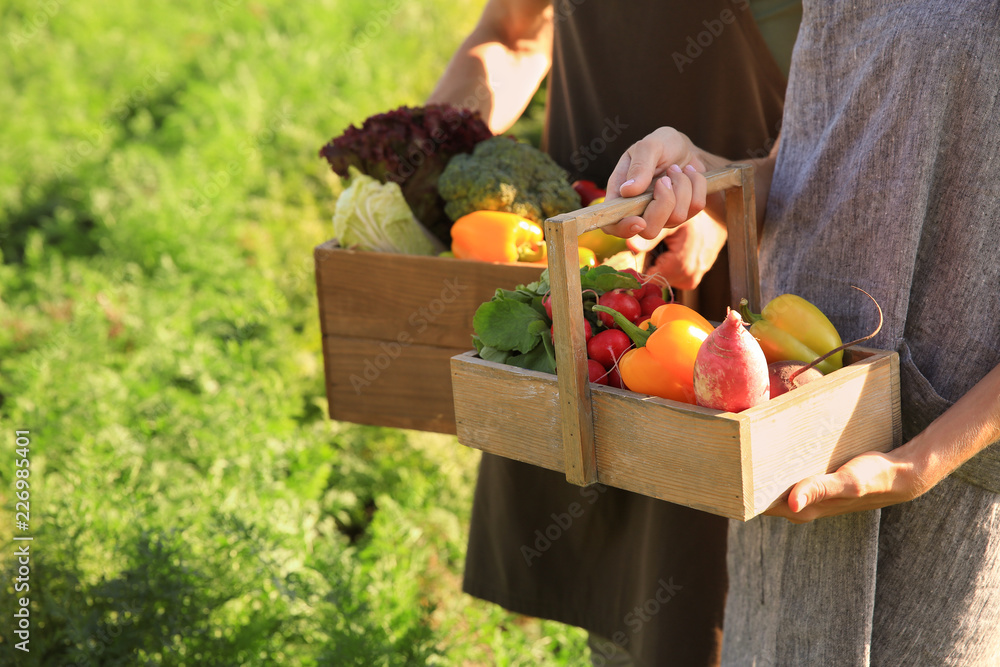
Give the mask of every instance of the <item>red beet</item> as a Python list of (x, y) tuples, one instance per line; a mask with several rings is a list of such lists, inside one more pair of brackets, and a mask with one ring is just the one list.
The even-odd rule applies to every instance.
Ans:
[(811, 367), (803, 371), (799, 370), (806, 368), (807, 364), (797, 361), (779, 361), (768, 364), (770, 391), (770, 399), (815, 380), (822, 378), (823, 374), (817, 368)]

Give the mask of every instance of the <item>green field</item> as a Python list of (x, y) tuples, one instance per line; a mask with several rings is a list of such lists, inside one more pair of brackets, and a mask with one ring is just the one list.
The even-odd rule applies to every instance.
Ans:
[[(373, 113), (423, 101), (462, 36), (474, 23), (483, 2), (330, 0), (308, 3), (227, 0), (136, 3), (8, 0), (0, 5), (0, 393), (0, 561), (0, 665), (588, 665), (582, 630), (515, 616), (459, 592), (477, 455), (449, 437), (356, 426), (327, 420), (311, 249), (329, 237), (332, 197), (329, 170), (316, 153), (324, 142)], [(20, 598), (28, 598), (30, 653), (16, 649)], [(26, 529), (16, 527), (18, 480), (31, 505)], [(30, 545), (29, 574), (23, 576), (15, 552)]]

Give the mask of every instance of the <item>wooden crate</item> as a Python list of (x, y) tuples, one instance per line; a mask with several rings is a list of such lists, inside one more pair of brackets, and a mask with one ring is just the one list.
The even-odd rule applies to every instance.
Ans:
[[(845, 367), (799, 389), (738, 414), (718, 411), (588, 383), (578, 271), (572, 270), (579, 234), (643, 211), (651, 196), (645, 195), (559, 216), (546, 222), (558, 368), (567, 370), (555, 376), (484, 361), (469, 350), (451, 359), (455, 411), (459, 441), (469, 447), (566, 473), (568, 481), (579, 485), (602, 483), (746, 522), (785, 495), (794, 483), (812, 474), (831, 472), (849, 459), (865, 451), (887, 451), (901, 443), (898, 355), (891, 351), (857, 348), (845, 352)], [(709, 192), (726, 191), (732, 303), (746, 296), (755, 312), (761, 310), (751, 167), (738, 164), (709, 174)]]
[(510, 288), (536, 280), (543, 269), (535, 265), (493, 264), (444, 258), (344, 250), (331, 240), (315, 248), (314, 255), (329, 414), (332, 419), (364, 424), (450, 433), (456, 433), (449, 359), (471, 347), (472, 318), (478, 306), (492, 297), (497, 288)]

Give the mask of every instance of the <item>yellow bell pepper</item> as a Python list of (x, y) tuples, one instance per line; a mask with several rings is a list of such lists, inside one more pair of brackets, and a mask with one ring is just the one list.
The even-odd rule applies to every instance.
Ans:
[(545, 256), (545, 250), (542, 227), (535, 222), (513, 213), (483, 210), (466, 214), (454, 222), (451, 229), (452, 242), (451, 249), (456, 258), (493, 262), (541, 261)]
[[(794, 294), (783, 294), (773, 299), (765, 306), (760, 314), (750, 312), (747, 301), (741, 300), (741, 313), (750, 326), (749, 331), (759, 343), (769, 363), (786, 360), (808, 363), (842, 345), (841, 337), (834, 326), (822, 311), (810, 302)], [(843, 352), (836, 352), (815, 367), (825, 374), (841, 368), (843, 364)]]

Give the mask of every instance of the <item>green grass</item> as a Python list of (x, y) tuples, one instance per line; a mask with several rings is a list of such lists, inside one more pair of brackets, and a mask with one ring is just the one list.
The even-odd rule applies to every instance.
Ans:
[[(588, 662), (582, 630), (512, 615), (459, 592), (477, 455), (448, 437), (330, 422), (326, 416), (311, 250), (330, 235), (331, 195), (328, 171), (316, 152), (325, 141), (373, 113), (424, 100), (454, 47), (477, 18), (482, 0), (367, 3), (353, 0), (290, 4), (273, 1), (42, 3), (13, 0), (0, 6), (0, 98), (5, 102), (0, 134), (0, 531), (0, 664), (37, 665), (576, 665)], [(30, 530), (15, 531), (15, 430), (30, 430)], [(14, 593), (16, 535), (32, 535), (29, 592)], [(21, 595), (30, 598), (30, 654), (17, 651), (13, 612)]]

